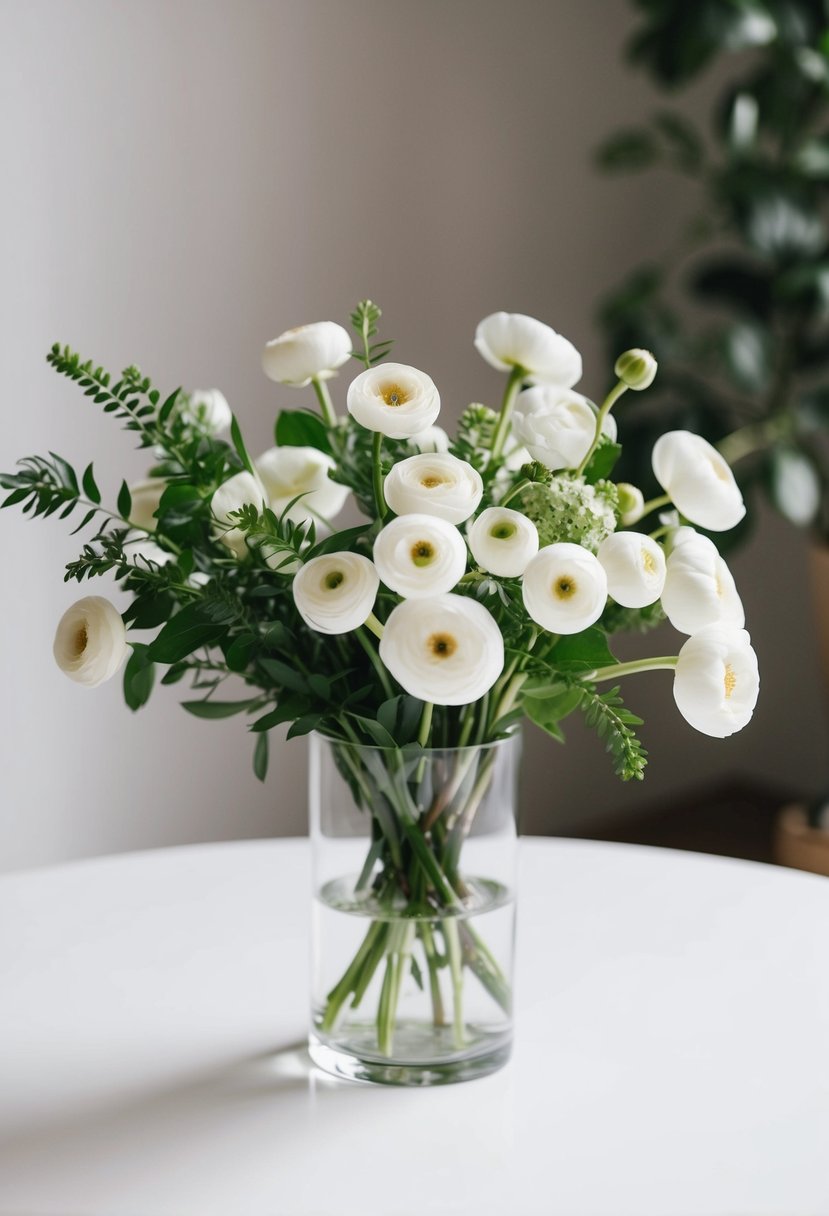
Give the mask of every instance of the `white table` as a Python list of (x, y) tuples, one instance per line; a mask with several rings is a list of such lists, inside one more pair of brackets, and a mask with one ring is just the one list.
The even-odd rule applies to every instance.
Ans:
[(305, 1048), (309, 855), (304, 841), (208, 845), (101, 859), (0, 879), (0, 1212), (5, 1216), (370, 1216), (561, 1213), (565, 1216), (827, 1216), (829, 1205), (829, 880), (761, 866), (630, 846), (535, 840), (522, 842), (517, 1045), (511, 1065), (484, 1080), (429, 1090), (402, 1090), (340, 1083), (310, 1069)]

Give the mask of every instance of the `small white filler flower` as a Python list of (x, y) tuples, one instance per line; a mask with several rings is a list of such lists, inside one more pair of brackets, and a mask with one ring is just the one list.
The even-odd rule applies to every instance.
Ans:
[(605, 608), (607, 599), (607, 578), (604, 569), (594, 554), (581, 546), (567, 542), (558, 542), (542, 548), (527, 566), (523, 581), (523, 600), (528, 613), (535, 622), (551, 632), (562, 634), (579, 633), (597, 621)]
[(71, 679), (88, 687), (95, 687), (114, 676), (131, 650), (126, 641), (126, 631), (120, 614), (111, 602), (99, 595), (81, 598), (64, 613), (58, 625), (53, 647), (54, 657), (61, 670)]
[(653, 470), (657, 480), (669, 496), (680, 513), (693, 523), (712, 531), (724, 531), (732, 528), (746, 515), (743, 498), (729, 465), (713, 446), (700, 436), (688, 431), (671, 431), (662, 435), (654, 446), (652, 457)]
[(517, 397), (512, 418), (513, 435), (528, 450), (532, 457), (553, 471), (566, 468), (577, 468), (588, 451), (596, 435), (596, 415), (585, 397), (575, 391), (557, 386), (540, 385), (523, 391)]
[(393, 439), (409, 439), (431, 428), (440, 410), (440, 399), (436, 386), (428, 375), (411, 366), (395, 363), (383, 363), (365, 370), (350, 384), (347, 395), (347, 409), (356, 421), (367, 429)]
[(339, 634), (353, 631), (365, 623), (373, 609), (379, 584), (379, 576), (374, 564), (366, 557), (350, 552), (339, 552), (313, 558), (303, 565), (294, 578), (292, 588), (296, 608), (308, 626), (318, 632), (326, 634)]
[(744, 609), (732, 575), (726, 563), (711, 540), (689, 529), (677, 529), (676, 533), (691, 533), (680, 536), (667, 560), (667, 573), (662, 596), (662, 605), (673, 627), (683, 633), (691, 635), (714, 623), (741, 630), (745, 622)]
[(526, 315), (497, 312), (487, 317), (478, 324), (475, 337), (475, 347), (488, 364), (505, 372), (521, 367), (529, 380), (571, 388), (582, 376), (582, 357), (571, 342), (542, 322)]
[(711, 625), (690, 637), (681, 648), (676, 666), (673, 689), (674, 698), (683, 717), (699, 732), (717, 738), (724, 738), (744, 728), (751, 719), (759, 694), (759, 678), (757, 658), (746, 631)]
[(398, 515), (422, 513), (438, 516), (454, 524), (463, 523), (476, 511), (483, 494), (483, 484), (480, 474), (468, 463), (448, 453), (424, 453), (407, 458), (394, 465), (385, 480), (384, 493), (389, 507)]
[(392, 675), (410, 695), (437, 705), (465, 705), (478, 700), (490, 690), (502, 673), (504, 662), (504, 645), (500, 629), (487, 609), (477, 601), (458, 595), (446, 594), (430, 598), (405, 600), (393, 609), (385, 625), (379, 647), (380, 657)]
[(331, 479), (327, 474), (337, 466), (331, 457), (313, 447), (285, 446), (270, 448), (255, 461), (254, 467), (267, 495), (271, 509), (280, 517), (294, 499), (298, 499), (287, 511), (287, 517), (297, 523), (312, 519), (330, 521), (342, 510), (349, 492), (347, 487)]
[(266, 375), (277, 383), (303, 388), (313, 380), (325, 380), (334, 376), (337, 369), (350, 358), (352, 347), (351, 340), (347, 331), (340, 325), (328, 320), (299, 326), (289, 330), (267, 343), (262, 354), (262, 365)]
[(467, 558), (466, 546), (457, 528), (437, 516), (422, 514), (407, 514), (394, 519), (380, 531), (375, 541), (373, 550), (374, 562), (383, 583), (398, 594), (407, 598), (427, 597), (447, 593), (455, 587), (466, 570)]
[(597, 557), (606, 572), (609, 595), (620, 605), (630, 608), (642, 608), (658, 600), (662, 592), (666, 575), (666, 562), (662, 546), (649, 536), (631, 531), (619, 531), (608, 536), (599, 547)]
[(539, 541), (537, 528), (526, 516), (509, 508), (491, 507), (485, 509), (470, 525), (468, 531), (468, 543), (474, 559), (483, 570), (500, 577), (519, 577), (523, 575), (529, 562), (538, 553)]
[(211, 499), (211, 509), (214, 517), (219, 525), (218, 538), (240, 559), (249, 555), (244, 532), (233, 524), (229, 517), (231, 512), (238, 511), (247, 504), (255, 505), (260, 512), (267, 503), (267, 497), (261, 482), (247, 471), (243, 471), (232, 476), (215, 491)]

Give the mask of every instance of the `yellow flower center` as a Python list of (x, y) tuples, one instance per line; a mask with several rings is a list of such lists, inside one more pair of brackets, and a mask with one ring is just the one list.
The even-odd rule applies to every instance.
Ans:
[(78, 629), (73, 640), (73, 652), (76, 657), (80, 657), (84, 652), (88, 644), (88, 634), (86, 625), (81, 625)]
[(736, 686), (737, 679), (731, 664), (725, 664), (724, 680), (725, 698), (729, 700)]
[(447, 479), (438, 475), (433, 473), (422, 476), (420, 483), (424, 488), (431, 489), (447, 483)]
[(447, 659), (454, 653), (457, 648), (457, 639), (446, 633), (435, 633), (427, 640), (427, 648), (433, 657), (440, 659)]
[(645, 572), (649, 575), (655, 574), (656, 570), (656, 564), (651, 552), (644, 548), (642, 550), (642, 561)]
[(563, 575), (553, 584), (553, 594), (559, 599), (566, 600), (572, 597), (577, 591), (577, 584), (571, 576)]
[(339, 570), (334, 570), (325, 575), (324, 580), (324, 585), (327, 590), (335, 590), (345, 581), (345, 576), (343, 572)]
[(435, 556), (434, 546), (428, 541), (421, 540), (417, 542), (412, 546), (411, 553), (411, 558), (415, 566), (420, 567), (424, 567), (431, 563)]
[(385, 404), (391, 407), (397, 407), (409, 400), (409, 395), (406, 390), (396, 383), (389, 383), (380, 387), (380, 394)]

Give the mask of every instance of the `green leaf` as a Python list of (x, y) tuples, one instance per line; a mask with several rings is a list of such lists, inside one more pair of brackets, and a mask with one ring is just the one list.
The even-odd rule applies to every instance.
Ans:
[(603, 438), (591, 459), (584, 473), (585, 480), (590, 484), (594, 484), (598, 481), (607, 478), (613, 469), (622, 452), (622, 445)]
[(233, 445), (245, 469), (253, 475), (255, 475), (253, 465), (247, 452), (239, 425), (235, 416), (233, 414), (230, 431)]
[(255, 702), (255, 698), (236, 702), (223, 702), (211, 700), (201, 700), (182, 702), (181, 707), (194, 716), (202, 719), (215, 720), (227, 718), (246, 711)]
[(561, 636), (556, 643), (551, 658), (555, 667), (565, 671), (579, 671), (596, 669), (616, 663), (617, 660), (610, 650), (606, 634), (600, 629), (594, 626), (577, 634)]
[(132, 501), (129, 487), (124, 479), (121, 484), (117, 499), (117, 508), (119, 513), (123, 519), (128, 520), (130, 516), (132, 505)]
[(293, 411), (283, 411), (278, 415), (275, 426), (275, 441), (278, 446), (288, 446), (311, 447), (331, 455), (332, 449), (326, 427), (319, 416), (307, 410), (295, 410)]
[(392, 736), (378, 721), (351, 713), (351, 717), (371, 739), (376, 746), (386, 748), (395, 748), (397, 744)]
[(296, 720), (307, 711), (307, 701), (296, 697), (282, 697), (276, 707), (252, 723), (250, 727), (250, 731), (257, 732), (268, 731), (275, 726)]
[(253, 768), (255, 776), (261, 781), (265, 781), (268, 769), (269, 757), (269, 738), (267, 732), (262, 732), (258, 737), (255, 744), (253, 756)]
[(166, 664), (175, 663), (191, 654), (199, 647), (215, 643), (226, 633), (227, 625), (209, 619), (205, 615), (201, 604), (195, 603), (187, 606), (170, 619), (149, 647), (150, 655), (154, 661)]
[(167, 398), (158, 413), (158, 419), (159, 425), (164, 426), (169, 418), (177, 402), (181, 390), (179, 387)]
[(315, 546), (305, 555), (304, 560), (309, 560), (314, 557), (329, 553), (334, 553), (352, 549), (354, 542), (366, 533), (372, 525), (360, 525), (331, 534)]
[(247, 668), (257, 650), (258, 640), (253, 634), (242, 634), (234, 639), (225, 653), (225, 657), (228, 667), (235, 672), (242, 672)]
[(97, 505), (101, 503), (101, 495), (94, 478), (93, 469), (93, 465), (91, 462), (84, 472), (82, 478), (82, 484), (85, 495), (92, 502)]
[(123, 690), (125, 702), (131, 710), (136, 711), (148, 701), (154, 682), (154, 666), (148, 655), (148, 648), (145, 644), (135, 643), (133, 647), (133, 651), (124, 669), (123, 682)]
[(186, 662), (179, 662), (170, 667), (161, 680), (161, 685), (172, 685), (180, 681), (186, 675), (189, 668)]
[(309, 688), (308, 681), (303, 674), (279, 660), (271, 658), (261, 658), (258, 663), (279, 686), (298, 692), (307, 693)]
[(323, 716), (317, 712), (304, 715), (294, 721), (285, 735), (287, 740), (307, 734), (316, 729)]
[(80, 524), (71, 531), (69, 535), (75, 535), (85, 527), (94, 517), (97, 511), (93, 508), (85, 514)]

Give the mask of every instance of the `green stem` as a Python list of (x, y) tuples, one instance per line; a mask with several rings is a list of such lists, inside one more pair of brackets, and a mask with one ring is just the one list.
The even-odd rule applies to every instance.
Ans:
[(384, 498), (382, 465), (381, 461), (383, 434), (377, 430), (373, 435), (372, 448), (372, 462), (374, 494), (378, 519), (383, 522), (387, 514), (387, 506)]
[(489, 462), (490, 467), (500, 458), (509, 430), (512, 412), (517, 394), (526, 375), (525, 369), (517, 366), (511, 370), (506, 386), (499, 417), (494, 431)]
[(454, 1046), (459, 1049), (463, 1047), (465, 1042), (463, 1015), (463, 961), (458, 926), (455, 919), (448, 917), (442, 923), (444, 940), (445, 940), (453, 991), (453, 1030)]
[(512, 490), (503, 498), (499, 504), (500, 507), (506, 507), (514, 498), (522, 493), (524, 489), (534, 483), (528, 478), (524, 478), (514, 486)]
[(667, 494), (656, 497), (644, 503), (639, 516), (640, 520), (652, 512), (665, 506), (671, 505), (671, 497)]
[(393, 693), (386, 669), (368, 638), (363, 627), (359, 627), (355, 632), (358, 641), (368, 657), (377, 674), (384, 692), (387, 699), (392, 699)]
[(576, 472), (577, 478), (582, 476), (599, 444), (605, 419), (616, 402), (627, 390), (628, 386), (621, 379), (611, 390), (600, 407), (596, 420), (596, 429), (594, 438), (592, 443)]
[(669, 524), (665, 524), (657, 528), (648, 534), (650, 538), (656, 540), (668, 534), (674, 528)]
[(750, 423), (727, 436), (717, 445), (718, 450), (728, 464), (732, 465), (757, 451), (764, 450), (778, 442), (785, 430), (784, 419), (778, 416), (763, 421)]
[(313, 378), (312, 383), (314, 390), (320, 405), (323, 417), (327, 427), (332, 428), (337, 426), (337, 416), (326, 384), (317, 378)]
[(429, 976), (429, 981), (433, 1015), (433, 1023), (437, 1028), (445, 1025), (445, 1012), (440, 984), (440, 978), (439, 973), (440, 965), (431, 925), (425, 922), (420, 924), (419, 931), (423, 944)]
[(613, 680), (617, 678), (649, 670), (675, 669), (678, 661), (678, 656), (664, 656), (614, 664), (585, 673), (582, 678), (592, 683), (607, 680)]
[(426, 748), (431, 728), (434, 705), (429, 701), (423, 703), (423, 708), (418, 738), (421, 747)]
[(379, 639), (381, 639), (385, 628), (372, 611), (364, 623), (365, 627)]

